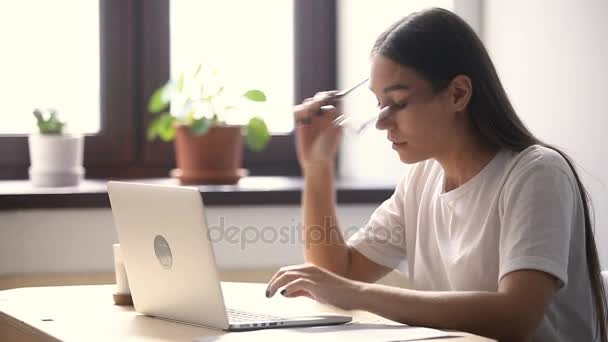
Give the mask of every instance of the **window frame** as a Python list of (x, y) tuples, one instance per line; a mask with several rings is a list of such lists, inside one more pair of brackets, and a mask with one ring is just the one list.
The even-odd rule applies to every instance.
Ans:
[[(128, 162), (133, 159), (135, 148), (130, 135), (134, 128), (134, 123), (131, 119), (133, 111), (133, 99), (130, 95), (135, 91), (135, 84), (133, 75), (130, 71), (134, 65), (133, 53), (134, 31), (131, 23), (134, 12), (134, 0), (103, 0), (99, 2), (100, 26), (100, 133), (87, 135), (85, 139), (85, 151), (84, 162), (88, 171), (97, 167), (111, 168)], [(29, 155), (27, 137), (26, 133), (18, 135), (0, 135), (0, 179), (16, 179), (27, 178), (27, 170), (29, 166)]]
[[(173, 144), (157, 141), (151, 142), (146, 140), (146, 129), (152, 117), (147, 111), (147, 100), (154, 90), (165, 82), (170, 76), (170, 0), (100, 0), (100, 102), (101, 128), (99, 133), (86, 136), (84, 163), (87, 178), (128, 178), (167, 177), (169, 170), (175, 166)], [(294, 0), (294, 101), (298, 103), (318, 91), (336, 89), (336, 0)], [(286, 134), (274, 134), (265, 151), (256, 153), (244, 150), (243, 166), (253, 175), (301, 175), (295, 151), (295, 141), (293, 132)], [(29, 165), (29, 154), (27, 144), (27, 135), (0, 135), (0, 179), (26, 179)]]

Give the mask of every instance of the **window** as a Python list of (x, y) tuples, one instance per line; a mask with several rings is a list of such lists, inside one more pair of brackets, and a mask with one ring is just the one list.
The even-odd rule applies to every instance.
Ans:
[[(267, 95), (267, 102), (255, 108), (256, 114), (264, 118), (271, 131), (277, 133), (289, 133), (293, 128), (293, 121), (290, 114), (294, 103), (293, 36), (293, 28), (293, 0), (273, 0), (261, 1), (224, 0), (211, 2), (191, 1), (172, 1), (170, 9), (170, 44), (171, 76), (176, 80), (181, 72), (192, 72), (201, 63), (217, 68), (229, 86), (241, 89), (262, 89)], [(245, 123), (233, 117), (234, 123)]]
[[(290, 106), (312, 95), (320, 89), (334, 89), (336, 85), (335, 80), (335, 2), (331, 0), (293, 0), (293, 12), (288, 15), (293, 17), (293, 26), (286, 28), (293, 31), (293, 53), (294, 57), (293, 72), (293, 101)], [(183, 65), (187, 68), (188, 62), (171, 62), (170, 21), (172, 15), (168, 14), (173, 8), (168, 1), (157, 0), (148, 2), (142, 9), (142, 41), (141, 52), (142, 58), (141, 81), (141, 96), (139, 100), (139, 108), (146, 108), (147, 97), (170, 77), (170, 65)], [(293, 137), (291, 133), (275, 133), (266, 149), (258, 154), (245, 149), (244, 158), (244, 166), (250, 170), (252, 175), (295, 175), (299, 173)], [(147, 142), (141, 133), (141, 158), (143, 162), (166, 172), (174, 163), (173, 146), (159, 141)], [(185, 46), (177, 41), (174, 45), (176, 57), (187, 54), (177, 52)], [(276, 14), (268, 9), (259, 12), (273, 18)], [(144, 127), (151, 120), (150, 116), (142, 113)], [(174, 23), (176, 30), (189, 30), (178, 24)], [(275, 25), (274, 30), (284, 29), (277, 25), (278, 21), (271, 19)], [(291, 122), (291, 107), (286, 115)], [(176, 7), (176, 11), (182, 11), (187, 7)], [(189, 2), (180, 6), (194, 6)], [(279, 124), (275, 131), (281, 131)], [(243, 31), (232, 28), (231, 31)], [(200, 62), (197, 56), (195, 63)], [(265, 6), (257, 3), (258, 7)]]
[[(65, 21), (52, 34), (60, 46), (66, 46), (56, 58), (72, 68), (69, 74), (60, 68), (47, 67), (47, 74), (35, 76), (46, 80), (60, 78), (68, 84), (46, 91), (37, 91), (39, 98), (14, 85), (2, 89), (4, 98), (26, 99), (5, 103), (1, 116), (11, 123), (0, 132), (0, 179), (26, 178), (29, 162), (26, 133), (31, 130), (31, 111), (35, 106), (48, 107), (56, 106), (66, 117), (75, 131), (88, 133), (85, 142), (85, 166), (88, 178), (166, 177), (175, 163), (172, 144), (146, 141), (145, 134), (151, 116), (146, 111), (148, 98), (156, 88), (169, 79), (172, 67), (176, 70), (189, 62), (188, 42), (180, 39), (197, 24), (187, 27), (188, 20), (175, 20), (172, 27), (171, 18), (206, 9), (213, 3), (217, 17), (222, 13), (249, 12), (244, 7), (255, 5), (247, 1), (230, 2), (232, 11), (227, 12), (226, 2), (181, 2), (165, 0), (107, 0), (75, 2), (66, 0), (48, 1), (23, 0), (18, 7), (12, 5), (1, 13), (18, 16), (32, 18), (31, 13), (41, 13), (41, 23), (30, 20), (19, 26), (23, 32), (6, 41), (33, 45), (40, 36), (32, 25), (52, 26), (55, 21)], [(267, 174), (294, 175), (299, 173), (291, 127), (291, 106), (319, 90), (336, 89), (335, 49), (335, 30), (336, 16), (334, 0), (275, 0), (255, 4), (258, 15), (250, 15), (249, 25), (257, 24), (260, 34), (282, 42), (280, 52), (274, 51), (263, 40), (256, 57), (234, 59), (251, 75), (251, 84), (266, 91), (270, 99), (276, 96), (265, 116), (269, 118), (269, 126), (275, 133), (267, 149), (260, 153), (245, 152), (244, 165), (254, 175)], [(19, 66), (42, 66), (28, 57), (15, 62)], [(274, 61), (267, 66), (260, 66), (265, 54), (275, 56), (281, 63)], [(226, 28), (230, 34), (253, 32), (249, 29)], [(23, 123), (19, 123), (11, 111), (24, 111)], [(13, 76), (16, 68), (6, 64), (4, 57), (1, 71), (8, 69)], [(261, 75), (273, 75), (264, 79), (264, 84), (257, 83)], [(29, 13), (19, 16), (15, 11), (22, 8)], [(67, 59), (78, 54), (79, 64)], [(194, 43), (196, 55), (205, 52)], [(64, 94), (78, 98), (66, 100)], [(73, 117), (83, 118), (78, 125)], [(256, 65), (249, 68), (242, 61)], [(3, 31), (16, 32), (14, 27), (7, 29)], [(196, 10), (188, 10), (189, 6), (198, 6)], [(289, 44), (292, 48), (291, 52), (286, 49)], [(276, 72), (268, 72), (271, 66)], [(210, 32), (206, 27), (201, 32)], [(62, 61), (59, 55), (67, 56)]]
[[(6, 41), (36, 46), (38, 27), (52, 26), (54, 21), (64, 20), (77, 26), (66, 29), (48, 30), (58, 33), (62, 30), (80, 33), (65, 33), (69, 37), (55, 37), (57, 41), (64, 40), (60, 45), (70, 46), (70, 51), (57, 53), (61, 55), (80, 54), (77, 50), (84, 49), (93, 49), (99, 57), (81, 61), (92, 69), (81, 75), (71, 75), (69, 80), (81, 80), (85, 83), (75, 86), (80, 88), (69, 95), (80, 94), (83, 98), (68, 101), (61, 91), (49, 90), (47, 95), (40, 91), (41, 103), (45, 98), (55, 100), (48, 94), (58, 94), (58, 102), (53, 104), (39, 104), (43, 107), (57, 105), (59, 101), (71, 102), (71, 107), (84, 106), (77, 111), (73, 112), (75, 116), (88, 116), (77, 130), (93, 132), (99, 131), (86, 137), (85, 144), (85, 166), (89, 177), (102, 177), (111, 169), (123, 168), (134, 160), (135, 145), (132, 138), (135, 127), (132, 120), (135, 88), (133, 73), (133, 48), (134, 30), (132, 23), (135, 1), (108, 0), (98, 1), (85, 1), (92, 4), (75, 4), (71, 1), (53, 1), (48, 9), (47, 1), (19, 1), (19, 6), (7, 6), (1, 13), (9, 16), (18, 15), (21, 21), (26, 22), (28, 26), (20, 26), (25, 32), (19, 32), (12, 28), (7, 29), (15, 38)], [(37, 104), (38, 99), (29, 99), (30, 89), (10, 85), (3, 95), (3, 104), (8, 104), (2, 110), (8, 122), (12, 122), (10, 135), (4, 129), (0, 136), (0, 178), (5, 179), (27, 178), (27, 170), (29, 161), (26, 132), (32, 129), (18, 122), (14, 117), (32, 117), (31, 111)], [(5, 99), (22, 98), (32, 102), (25, 104), (19, 104), (27, 113), (5, 113), (9, 110), (18, 110)], [(8, 66), (11, 71), (20, 67), (37, 67), (41, 63), (31, 62), (30, 56), (23, 56), (16, 64)], [(34, 12), (43, 17), (42, 22), (23, 20), (31, 17)], [(78, 64), (72, 74), (78, 73), (85, 66)], [(17, 13), (24, 10), (29, 11), (24, 16)], [(2, 58), (2, 68), (6, 67), (6, 60)], [(93, 53), (89, 51), (80, 56), (89, 56)], [(83, 18), (70, 17), (75, 13)], [(22, 79), (32, 80), (28, 75)], [(93, 84), (94, 79), (98, 80), (97, 85)], [(20, 52), (27, 48), (22, 45)], [(97, 22), (97, 27), (89, 21)], [(77, 38), (78, 42), (70, 45)], [(55, 71), (48, 70), (48, 75)], [(58, 108), (62, 113), (63, 108)]]
[[(453, 0), (381, 0), (377, 1), (321, 0), (270, 0), (259, 2), (240, 0), (206, 1), (134, 0), (92, 0), (82, 1), (60, 0), (24, 0), (0, 6), (0, 38), (5, 45), (0, 63), (2, 107), (0, 115), (0, 179), (26, 178), (29, 162), (26, 134), (35, 128), (31, 110), (36, 107), (57, 107), (73, 132), (87, 133), (85, 149), (85, 166), (88, 178), (166, 177), (175, 163), (172, 144), (146, 141), (146, 128), (152, 117), (146, 112), (148, 96), (174, 74), (200, 62), (212, 64), (238, 78), (243, 87), (256, 87), (268, 92), (269, 100), (262, 113), (274, 134), (267, 149), (260, 154), (245, 150), (244, 165), (253, 174), (295, 175), (299, 173), (292, 131), (291, 106), (320, 91), (349, 86), (366, 77), (369, 71), (368, 53), (374, 38), (391, 22), (417, 9), (432, 6), (451, 8), (461, 3)], [(341, 176), (354, 178), (384, 178), (401, 174), (403, 165), (396, 160), (381, 134), (372, 129), (361, 137), (347, 137), (340, 154)], [(345, 109), (355, 108), (365, 114), (375, 109), (374, 98), (348, 97)]]
[(35, 130), (35, 120), (31, 113), (34, 108), (58, 108), (62, 119), (70, 124), (66, 127), (70, 132), (87, 133), (96, 133), (100, 127), (99, 86), (100, 82), (99, 41), (99, 5), (94, 1), (86, 1), (56, 0), (52, 1), (36, 0), (22, 0), (3, 5), (0, 14), (0, 39), (3, 43), (2, 63), (0, 65), (2, 104), (0, 134), (25, 134)]

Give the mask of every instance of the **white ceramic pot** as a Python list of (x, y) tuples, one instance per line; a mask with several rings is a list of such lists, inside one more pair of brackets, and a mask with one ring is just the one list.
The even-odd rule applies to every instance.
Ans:
[(83, 135), (55, 135), (31, 134), (28, 140), (29, 144), (30, 162), (29, 174), (30, 180), (34, 186), (43, 187), (77, 186), (84, 177), (83, 159), (84, 139)]

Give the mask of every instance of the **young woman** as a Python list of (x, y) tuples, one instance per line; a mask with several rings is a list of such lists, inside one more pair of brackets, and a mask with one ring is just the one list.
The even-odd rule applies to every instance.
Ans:
[[(333, 92), (320, 93), (296, 107), (297, 131), (298, 157), (304, 175), (303, 210), (306, 239), (306, 264), (282, 268), (268, 283), (267, 297), (283, 287), (281, 294), (288, 297), (304, 295), (342, 308), (366, 310), (396, 321), (409, 324), (466, 331), (504, 341), (606, 341), (606, 303), (586, 192), (570, 159), (561, 151), (540, 141), (523, 124), (512, 107), (483, 44), (467, 24), (448, 10), (432, 9), (411, 15), (396, 23), (378, 38), (372, 51), (370, 85), (380, 108), (388, 108), (375, 124), (378, 129), (383, 130), (402, 162), (414, 165), (408, 175), (401, 180), (393, 195), (374, 212), (367, 225), (346, 242), (337, 224), (334, 181), (334, 162), (342, 130), (331, 122), (340, 112)], [(394, 288), (373, 283), (399, 265), (404, 260), (413, 289)], [(332, 104), (338, 107), (317, 115), (321, 107)]]

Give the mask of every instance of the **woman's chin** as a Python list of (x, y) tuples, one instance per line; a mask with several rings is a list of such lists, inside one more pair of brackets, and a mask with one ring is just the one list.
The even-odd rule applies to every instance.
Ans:
[(393, 144), (392, 147), (398, 154), (400, 159), (403, 163), (410, 164), (416, 163), (424, 159), (420, 158), (413, 154), (408, 145), (408, 143), (402, 143), (400, 144)]
[(403, 158), (407, 156), (407, 147), (408, 147), (406, 142), (398, 144), (399, 143), (393, 143), (392, 147), (399, 155), (399, 159), (400, 157), (403, 162)]

